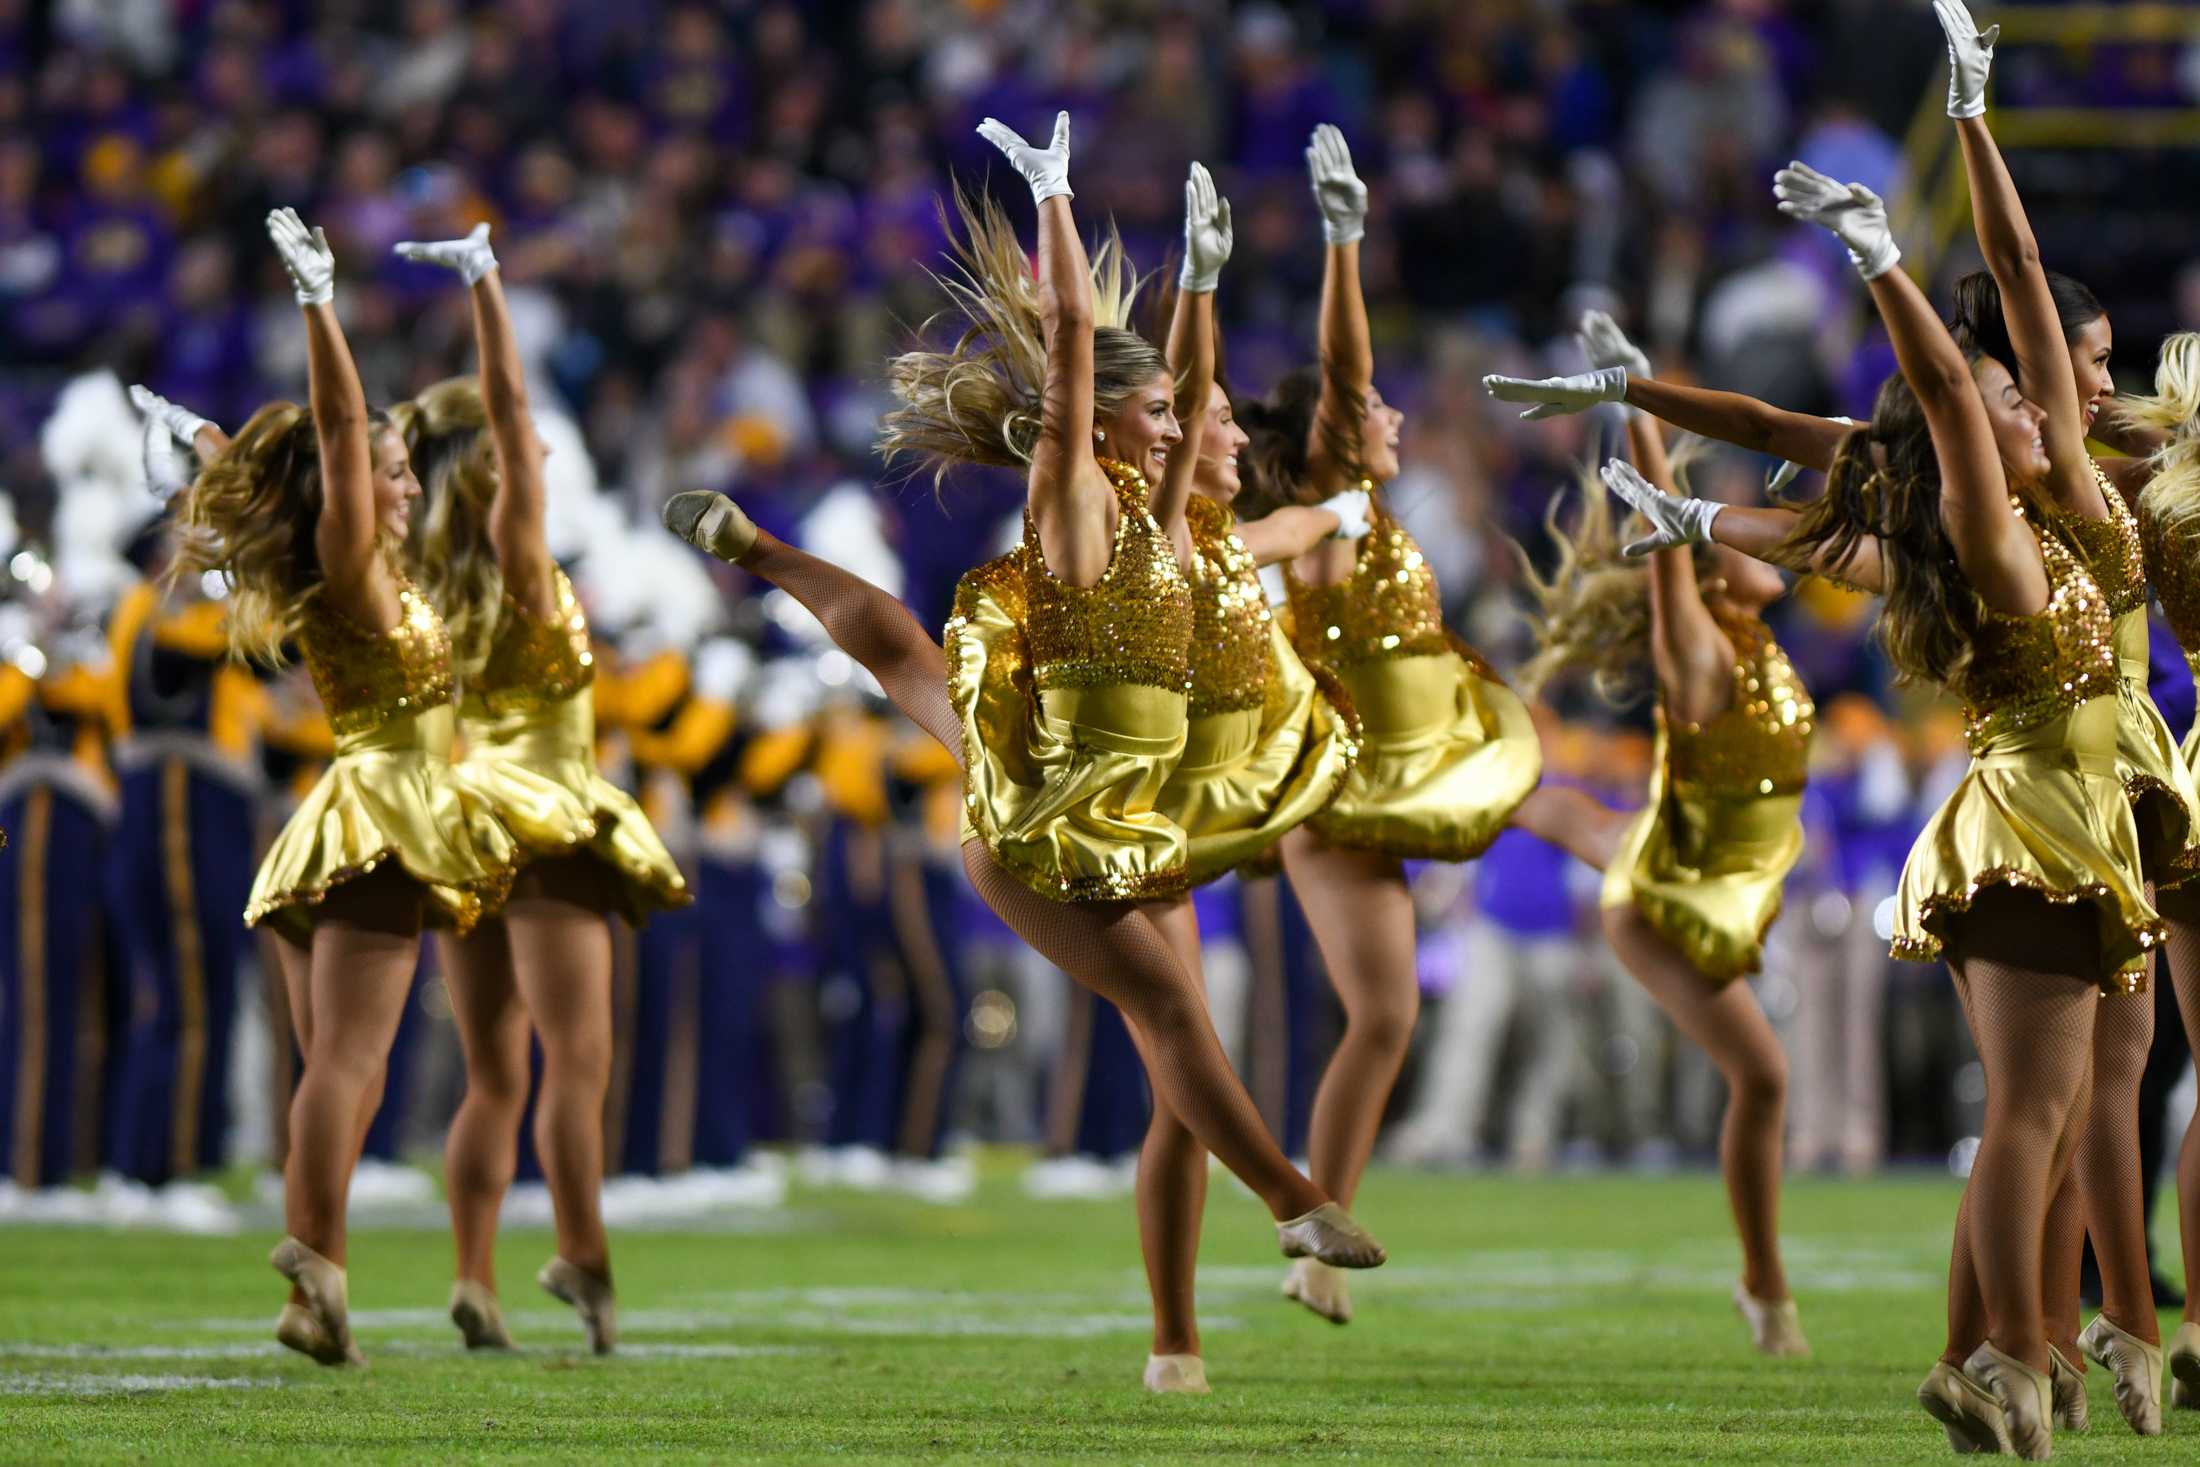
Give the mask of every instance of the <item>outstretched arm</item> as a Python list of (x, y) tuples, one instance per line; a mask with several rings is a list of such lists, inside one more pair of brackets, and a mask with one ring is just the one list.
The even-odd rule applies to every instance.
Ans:
[(1606, 367), (1583, 373), (1535, 380), (1493, 374), (1483, 378), (1484, 389), (1499, 400), (1531, 405), (1521, 416), (1528, 420), (1583, 411), (1604, 402), (1622, 402), (1689, 432), (1820, 470), (1828, 468), (1851, 423), (1787, 411), (1748, 396), (1661, 381), (1624, 367)]
[(1314, 484), (1332, 492), (1354, 486), (1363, 454), (1360, 440), (1373, 381), (1372, 345), (1359, 269), (1359, 251), (1367, 208), (1367, 189), (1355, 173), (1346, 141), (1338, 128), (1325, 124), (1316, 129), (1305, 152), (1326, 243), (1318, 344), (1322, 386), (1308, 448), (1309, 477)]
[(1112, 556), (1113, 510), (1106, 497), (1088, 491), (1098, 477), (1094, 451), (1093, 343), (1096, 318), (1087, 254), (1076, 230), (1068, 181), (1070, 117), (1060, 111), (1048, 147), (1035, 147), (996, 119), (986, 118), (977, 131), (1001, 150), (1032, 190), (1038, 217), (1038, 296), (1046, 353), (1041, 425), (1034, 449), (1027, 491), (1030, 510), (1049, 570), (1076, 585), (1094, 585), (1104, 573)]
[(1178, 546), (1180, 559), (1189, 560), (1189, 535), (1183, 515), (1197, 466), (1216, 369), (1217, 351), (1214, 294), (1234, 241), (1229, 203), (1218, 196), (1207, 168), (1194, 161), (1186, 183), (1185, 250), (1166, 346), (1167, 361), (1175, 379), (1174, 411), (1183, 437), (1167, 459), (1162, 483), (1155, 486), (1150, 507), (1162, 529)]
[(468, 286), (479, 357), (479, 380), (488, 428), (498, 461), (498, 484), (488, 512), (487, 532), (508, 592), (538, 618), (550, 616), (554, 607), (552, 565), (546, 542), (546, 497), (543, 470), (544, 452), (530, 415), (526, 383), (486, 221), (462, 239), (428, 243), (400, 242), (394, 249), (401, 257), (454, 270)]
[[(1683, 721), (1697, 722), (1720, 713), (1732, 695), (1727, 673), (1734, 651), (1703, 601), (1691, 546), (1679, 545), (1655, 550), (1648, 559), (1652, 662), (1668, 714)], [(1675, 491), (1661, 434), (1653, 421), (1638, 415), (1628, 422), (1628, 441), (1641, 478), (1668, 495)], [(1616, 459), (1603, 470), (1608, 483), (1630, 470), (1627, 464)]]
[(307, 329), (309, 402), (317, 437), (323, 500), (316, 527), (316, 549), (325, 581), (347, 607), (380, 613), (388, 610), (379, 594), (378, 519), (375, 503), (367, 408), (361, 384), (333, 305), (334, 260), (321, 229), (308, 230), (294, 210), (285, 207), (268, 215), (269, 235), (292, 278)]

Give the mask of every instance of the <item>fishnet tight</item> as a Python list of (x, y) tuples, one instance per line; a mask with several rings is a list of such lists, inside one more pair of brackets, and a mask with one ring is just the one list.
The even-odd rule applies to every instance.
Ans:
[[(2184, 1027), (2195, 1054), (2200, 1054), (2200, 880), (2160, 894), (2158, 906), (2167, 922), (2170, 976)], [(2183, 1319), (2200, 1322), (2200, 1290), (2192, 1286), (2200, 1277), (2200, 1117), (2188, 1126), (2179, 1154), (2177, 1181), (2181, 1238), (2187, 1293)]]
[[(1158, 1104), (1165, 1104), (1191, 1134), (1247, 1184), (1279, 1220), (1297, 1217), (1330, 1199), (1292, 1166), (1267, 1132), (1251, 1099), (1227, 1062), (1198, 985), (1148, 914), (1129, 903), (1056, 903), (1041, 897), (999, 865), (982, 841), (972, 839), (963, 846), (965, 869), (979, 895), (1034, 951), (1121, 1010), (1143, 1059)], [(899, 601), (865, 580), (760, 531), (755, 544), (739, 563), (784, 590), (814, 614), (837, 646), (871, 672), (898, 709), (961, 760), (963, 730), (948, 695), (945, 653)]]
[[(2046, 1300), (2047, 1232), (2058, 1190), (2066, 1190), (2088, 1109), (2099, 991), (2091, 975), (2099, 968), (2093, 916), (2088, 910), (2056, 907), (2030, 894), (1996, 886), (1980, 893), (1950, 946), (1950, 962), (1986, 1077), (1986, 1121), (1959, 1214), (1951, 1261), (1947, 1360), (1959, 1365), (1984, 1338), (2037, 1371), (2048, 1369)], [(2067, 1278), (2056, 1279), (2055, 1290), (2076, 1299), (2075, 1255)], [(2058, 1232), (2073, 1233), (2075, 1206), (2063, 1200)], [(2072, 1245), (2058, 1238), (2059, 1254), (2070, 1255)]]

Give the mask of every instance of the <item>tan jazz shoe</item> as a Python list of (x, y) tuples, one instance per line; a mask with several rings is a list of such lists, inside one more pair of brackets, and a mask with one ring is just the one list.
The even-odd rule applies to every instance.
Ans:
[(1344, 1273), (1313, 1258), (1299, 1258), (1284, 1279), (1281, 1292), (1285, 1298), (1299, 1303), (1311, 1311), (1337, 1325), (1347, 1324), (1352, 1316), (1352, 1307)]
[(2057, 1430), (2083, 1433), (2089, 1429), (2089, 1406), (2083, 1373), (2057, 1347), (2050, 1345), (2050, 1375), (2054, 1425)]
[(1143, 1384), (1148, 1393), (1206, 1395), (1211, 1393), (1201, 1356), (1194, 1354), (1150, 1355), (1143, 1372)]
[(2051, 1455), (2053, 1422), (2052, 1387), (2048, 1373), (2033, 1369), (1989, 1343), (1982, 1343), (1965, 1363), (1962, 1373), (1994, 1395), (2001, 1405), (2011, 1453), (2026, 1460), (2045, 1460)]
[(467, 1350), (513, 1350), (514, 1344), (502, 1319), (499, 1303), (494, 1293), (477, 1281), (461, 1279), (453, 1283), (449, 1304), (449, 1316), (460, 1330)]
[(270, 1265), (302, 1291), (313, 1322), (328, 1341), (327, 1353), (333, 1358), (316, 1357), (324, 1363), (362, 1367), (367, 1363), (352, 1338), (348, 1323), (348, 1284), (345, 1271), (298, 1239), (286, 1236), (270, 1254)]
[(1809, 1345), (1800, 1328), (1798, 1309), (1793, 1299), (1771, 1301), (1754, 1298), (1738, 1281), (1732, 1293), (1732, 1302), (1750, 1330), (1754, 1347), (1762, 1354), (1774, 1357), (1803, 1357), (1810, 1353)]
[(281, 1344), (323, 1365), (338, 1366), (347, 1363), (344, 1352), (336, 1346), (310, 1310), (295, 1302), (286, 1302), (278, 1318), (275, 1334)]
[(1340, 1205), (1330, 1201), (1301, 1216), (1276, 1224), (1279, 1247), (1286, 1258), (1312, 1257), (1336, 1268), (1374, 1268), (1386, 1261), (1387, 1253)]
[(2000, 1402), (1991, 1392), (1945, 1361), (1937, 1361), (1915, 1393), (1922, 1408), (1943, 1426), (1950, 1449), (1957, 1454), (2010, 1454), (2011, 1448)]
[(573, 1307), (584, 1325), (592, 1354), (609, 1355), (615, 1350), (617, 1335), (615, 1297), (610, 1279), (587, 1271), (560, 1257), (555, 1257), (538, 1272), (538, 1283), (550, 1294)]
[(665, 505), (661, 514), (665, 527), (692, 545), (726, 562), (737, 563), (755, 544), (759, 530), (747, 515), (725, 495), (708, 491), (687, 491), (674, 496)]
[(2117, 1407), (2133, 1431), (2142, 1437), (2162, 1434), (2160, 1388), (2164, 1355), (2159, 1345), (2150, 1345), (2117, 1326), (2102, 1313), (2080, 1334), (2079, 1343), (2088, 1358), (2112, 1372)]
[(2168, 1366), (2172, 1381), (2170, 1398), (2172, 1407), (2180, 1409), (2200, 1409), (2200, 1323), (2185, 1321), (2179, 1325), (2168, 1352)]

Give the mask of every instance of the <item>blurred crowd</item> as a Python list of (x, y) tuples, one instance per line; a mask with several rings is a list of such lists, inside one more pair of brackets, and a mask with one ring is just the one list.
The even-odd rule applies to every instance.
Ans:
[[(964, 891), (955, 852), (953, 769), (897, 722), (801, 612), (657, 532), (655, 506), (689, 487), (732, 492), (763, 523), (891, 587), (937, 625), (957, 575), (1013, 530), (1018, 484), (982, 473), (930, 487), (885, 482), (872, 450), (884, 361), (936, 306), (943, 193), (993, 187), (976, 120), (1075, 116), (1079, 219), (1113, 223), (1147, 269), (1174, 249), (1186, 161), (1205, 160), (1235, 207), (1238, 241), (1219, 299), (1232, 390), (1256, 393), (1310, 353), (1320, 257), (1300, 151), (1317, 121), (1340, 124), (1374, 193), (1365, 264), (1381, 389), (1408, 417), (1393, 502), (1432, 557), (1456, 625), (1505, 667), (1525, 650), (1514, 543), (1540, 557), (1540, 516), (1611, 429), (1593, 415), (1526, 424), (1479, 392), (1484, 371), (1574, 370), (1580, 309), (1614, 308), (1664, 372), (1805, 409), (1860, 414), (1890, 361), (1839, 253), (1769, 208), (1770, 170), (1791, 156), (1899, 196), (1903, 130), (1940, 73), (1939, 33), (1910, 0), (1475, 0), (926, 0), (500, 1), (0, 0), (0, 766), (9, 961), (77, 964), (72, 1109), (27, 1162), (19, 1115), (8, 1169), (22, 1188), (105, 1168), (121, 1210), (234, 1156), (279, 1154), (287, 1038), (242, 932), (205, 947), (235, 953), (235, 1003), (172, 1002), (177, 959), (130, 929), (161, 887), (131, 884), (130, 784), (173, 750), (152, 739), (160, 658), (212, 657), (218, 586), (150, 605), (161, 541), (119, 384), (137, 381), (232, 428), (264, 400), (303, 395), (303, 334), (261, 230), (278, 203), (325, 227), (339, 264), (338, 301), (372, 401), (391, 402), (472, 364), (463, 296), (388, 248), (490, 220), (551, 454), (553, 551), (573, 569), (601, 643), (604, 762), (643, 793), (704, 897), (623, 948), (620, 1169), (705, 1198), (770, 1195), (752, 1140), (811, 1146), (815, 1173), (952, 1196), (967, 1177), (949, 1137), (1039, 1140), (1041, 1190), (1113, 1187), (1145, 1105), (1121, 1024), (1019, 948)], [(1939, 1158), (1974, 1128), (1979, 1078), (1938, 970), (1888, 965), (1877, 929), (1906, 838), (1962, 756), (1952, 725), (1890, 685), (1861, 600), (1814, 582), (1783, 604), (1778, 633), (1828, 712), (1813, 800), (1814, 858), (1796, 875), (1763, 995), (1794, 1054), (1797, 1164), (1867, 1169), (1888, 1155)], [(1429, 1015), (1390, 1144), (1416, 1162), (1663, 1161), (1708, 1150), (1718, 1090), (1600, 949), (1584, 872), (1517, 835), (1474, 868), (1419, 877)], [(1219, 1017), (1277, 1131), (1295, 1148), (1334, 1015), (1288, 892), (1255, 880), (1202, 895)], [(2134, 386), (2161, 330), (2200, 325), (2200, 263), (2145, 211), (2171, 194), (2113, 172), (2131, 208), (2104, 212), (2067, 163), (2033, 211), (2049, 261), (2084, 273), (2115, 315)], [(243, 864), (323, 745), (309, 688), (231, 668), (187, 719), (246, 808)], [(2004, 104), (2196, 105), (2200, 48), (2160, 45), (2012, 50), (1996, 76)], [(458, 1089), (430, 961), (375, 1144), (387, 1158), (432, 1148)], [(1646, 712), (1555, 692), (1552, 769), (1626, 805), (1647, 775)], [(1700, 493), (1752, 497), (1770, 464), (1718, 453), (1699, 466)], [(223, 1106), (178, 1140), (180, 1055)], [(2164, 656), (2164, 710), (2189, 720), (2190, 680)], [(29, 1021), (19, 1000), (0, 1021), (19, 1078)], [(44, 851), (39, 931), (27, 933), (31, 850)], [(22, 823), (37, 790), (50, 805), (35, 848)]]

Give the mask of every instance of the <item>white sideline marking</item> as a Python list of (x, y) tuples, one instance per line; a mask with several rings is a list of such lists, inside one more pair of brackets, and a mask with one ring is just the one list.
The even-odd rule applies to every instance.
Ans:
[(0, 1376), (0, 1395), (58, 1395), (91, 1396), (196, 1389), (252, 1389), (281, 1387), (280, 1378), (212, 1377), (163, 1374), (96, 1375), (92, 1374), (32, 1374), (16, 1376)]

